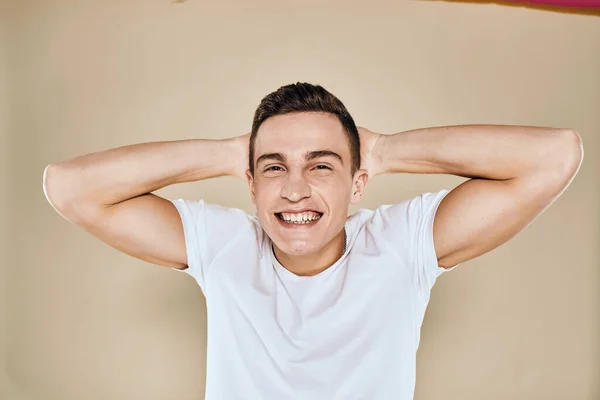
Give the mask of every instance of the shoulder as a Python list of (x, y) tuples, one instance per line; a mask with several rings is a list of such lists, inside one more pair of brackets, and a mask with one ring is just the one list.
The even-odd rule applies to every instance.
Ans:
[(394, 248), (403, 247), (412, 247), (418, 244), (419, 237), (426, 233), (432, 225), (435, 212), (442, 199), (449, 191), (444, 189), (439, 191), (422, 193), (396, 203), (379, 205), (374, 209), (360, 209), (354, 216), (358, 224), (364, 227), (365, 232), (390, 242)]
[(175, 206), (179, 212), (184, 225), (190, 231), (194, 231), (199, 240), (211, 244), (218, 241), (228, 241), (244, 234), (251, 235), (256, 227), (256, 218), (250, 215), (245, 211), (241, 209), (208, 202), (203, 199), (198, 200), (194, 200), (178, 198), (171, 201)]
[(198, 200), (194, 200), (178, 198), (171, 201), (184, 217), (203, 218), (208, 222), (211, 220), (217, 220), (222, 223), (233, 222), (249, 222), (251, 217), (243, 210), (238, 208), (224, 206), (214, 203), (207, 202), (203, 199)]
[(449, 191), (445, 189), (433, 192), (425, 192), (397, 203), (380, 205), (373, 212), (373, 219), (377, 222), (383, 224), (389, 224), (387, 223), (413, 225), (422, 222), (424, 218), (433, 213), (441, 201)]

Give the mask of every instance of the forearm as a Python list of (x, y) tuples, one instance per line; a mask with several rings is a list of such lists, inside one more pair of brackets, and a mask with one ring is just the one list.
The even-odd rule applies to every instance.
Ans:
[(465, 125), (417, 129), (389, 135), (382, 135), (377, 146), (381, 172), (433, 173), (450, 174), (464, 177), (500, 180), (512, 179), (549, 166), (570, 167), (569, 163), (577, 159), (576, 152), (580, 150), (579, 135), (571, 130), (536, 127), (489, 125)]
[(221, 140), (197, 139), (141, 143), (88, 154), (48, 166), (44, 173), (44, 187), (48, 198), (55, 204), (77, 201), (89, 201), (104, 205), (112, 205), (137, 196), (151, 192), (172, 184), (199, 180), (226, 175), (237, 175), (243, 161), (239, 139), (232, 138)]

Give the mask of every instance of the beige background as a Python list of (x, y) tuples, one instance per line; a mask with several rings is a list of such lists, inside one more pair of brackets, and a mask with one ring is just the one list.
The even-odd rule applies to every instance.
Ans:
[[(123, 255), (60, 217), (43, 198), (42, 171), (47, 164), (86, 153), (139, 142), (203, 137), (224, 138), (249, 132), (253, 112), (263, 96), (282, 85), (298, 81), (320, 83), (343, 101), (358, 124), (384, 134), (425, 126), (468, 123), (524, 124), (574, 128), (584, 137), (585, 159), (578, 176), (562, 197), (527, 229), (503, 246), (438, 278), (426, 316), (418, 359), (416, 399), (600, 399), (600, 228), (599, 205), (600, 17), (505, 6), (433, 2), (331, 2), (229, 1), (125, 1), (13, 0), (1, 5), (0, 79), (1, 187), (3, 282), (4, 361), (0, 376), (0, 398), (14, 400), (203, 399), (205, 377), (206, 315), (203, 295), (191, 277)], [(386, 175), (371, 181), (360, 207), (370, 208), (459, 184), (463, 178), (438, 175)], [(157, 193), (167, 197), (199, 198), (254, 212), (246, 185), (232, 177), (167, 187)]]

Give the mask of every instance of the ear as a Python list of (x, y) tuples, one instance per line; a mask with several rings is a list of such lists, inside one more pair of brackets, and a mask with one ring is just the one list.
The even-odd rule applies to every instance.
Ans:
[(246, 179), (248, 184), (251, 195), (252, 202), (255, 206), (256, 205), (255, 198), (254, 184), (254, 180), (252, 175), (249, 168), (248, 170), (247, 168), (245, 175), (246, 175)]
[(368, 171), (365, 169), (359, 169), (355, 174), (353, 182), (352, 193), (350, 203), (355, 204), (359, 204), (361, 197), (364, 193), (364, 191), (368, 182)]

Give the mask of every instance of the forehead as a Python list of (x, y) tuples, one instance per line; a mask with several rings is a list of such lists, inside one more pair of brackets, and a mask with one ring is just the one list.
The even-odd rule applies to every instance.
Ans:
[(330, 113), (314, 112), (301, 112), (274, 116), (269, 118), (260, 126), (255, 144), (255, 158), (265, 153), (281, 153), (293, 156), (302, 156), (306, 151), (321, 150), (330, 150), (335, 151), (343, 157), (349, 157), (349, 150), (345, 133), (342, 125), (336, 116)]

